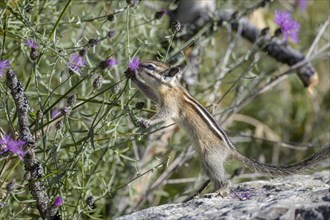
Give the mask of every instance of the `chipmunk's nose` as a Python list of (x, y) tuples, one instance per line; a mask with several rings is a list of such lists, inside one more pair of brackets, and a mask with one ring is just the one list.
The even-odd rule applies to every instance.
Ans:
[(143, 71), (141, 70), (147, 66), (141, 62), (140, 62), (137, 69), (139, 71)]
[(141, 71), (143, 67), (141, 64), (141, 62), (138, 66), (137, 71)]

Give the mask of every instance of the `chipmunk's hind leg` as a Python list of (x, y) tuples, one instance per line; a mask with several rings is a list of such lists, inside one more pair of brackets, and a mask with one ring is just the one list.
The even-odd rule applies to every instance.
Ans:
[(214, 191), (216, 194), (216, 196), (220, 196), (225, 197), (229, 192), (229, 188), (230, 182), (227, 180), (225, 170), (223, 164), (227, 157), (227, 154), (223, 152), (224, 154), (221, 155), (216, 152), (212, 151), (208, 151), (204, 153), (204, 156), (202, 160), (202, 166), (204, 171), (213, 183), (214, 185)]

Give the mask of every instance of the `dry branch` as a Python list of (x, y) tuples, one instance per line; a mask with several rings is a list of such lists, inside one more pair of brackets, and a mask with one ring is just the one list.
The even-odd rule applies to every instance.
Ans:
[[(240, 19), (242, 20), (230, 22), (232, 29), (236, 31), (241, 30), (240, 35), (252, 43), (257, 43), (258, 46), (270, 56), (278, 61), (286, 64), (292, 66), (304, 60), (305, 56), (301, 53), (293, 48), (289, 45), (281, 40), (277, 38), (273, 38), (267, 35), (262, 37), (261, 31), (253, 25), (249, 23), (246, 19)], [(317, 73), (311, 63), (307, 62), (305, 65), (297, 69), (297, 73), (304, 86), (307, 87), (315, 85), (317, 83), (318, 79)], [(219, 13), (219, 22), (230, 21), (230, 17), (233, 16), (225, 13)], [(261, 41), (263, 43), (258, 43)]]
[[(216, 11), (213, 17), (210, 16), (201, 11), (199, 16), (193, 21), (191, 23), (185, 24), (185, 33), (179, 34), (178, 38), (185, 40), (193, 38), (199, 31), (208, 26), (213, 29), (215, 23), (217, 27), (221, 27), (228, 23), (231, 29), (239, 33), (244, 38), (250, 42), (258, 46), (259, 49), (264, 51), (270, 56), (279, 62), (292, 66), (298, 63), (306, 60), (305, 55), (291, 47), (288, 43), (275, 37), (269, 36), (266, 31), (260, 30), (248, 21), (244, 16), (259, 8), (264, 6), (270, 1), (264, 0), (250, 9), (248, 13), (242, 13), (226, 11)], [(318, 83), (318, 75), (316, 71), (309, 60), (307, 60), (306, 64), (297, 69), (297, 74), (305, 87), (312, 87)], [(171, 19), (176, 19), (175, 13), (170, 15)], [(205, 33), (206, 36), (212, 34), (212, 30)]]
[(36, 201), (36, 206), (39, 211), (42, 218), (51, 219), (57, 214), (58, 208), (50, 204), (50, 200), (48, 195), (47, 195), (44, 181), (42, 179), (44, 176), (43, 168), (41, 164), (38, 160), (35, 155), (35, 141), (33, 136), (29, 128), (30, 123), (28, 118), (29, 106), (27, 97), (25, 93), (22, 84), (18, 80), (14, 71), (10, 70), (6, 73), (7, 81), (7, 85), (10, 90), (16, 106), (18, 119), (19, 129), (19, 136), (21, 140), (26, 142), (26, 148), (28, 152), (23, 161), (25, 166), (26, 174), (25, 176), (29, 178), (28, 179), (29, 189), (33, 197)]

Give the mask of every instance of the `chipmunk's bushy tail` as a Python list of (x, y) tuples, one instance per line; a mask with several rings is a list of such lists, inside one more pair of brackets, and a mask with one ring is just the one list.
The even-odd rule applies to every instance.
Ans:
[(323, 148), (314, 154), (302, 161), (294, 164), (281, 166), (277, 166), (268, 164), (261, 163), (250, 159), (246, 157), (236, 150), (233, 152), (232, 157), (236, 159), (244, 165), (251, 169), (252, 170), (274, 176), (284, 176), (286, 175), (298, 173), (302, 171), (310, 169), (316, 164), (321, 161), (326, 159), (330, 159), (330, 146), (328, 146)]

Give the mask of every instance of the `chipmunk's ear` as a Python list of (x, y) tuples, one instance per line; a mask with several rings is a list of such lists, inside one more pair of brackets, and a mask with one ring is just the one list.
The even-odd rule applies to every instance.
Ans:
[(173, 79), (173, 77), (177, 78), (181, 78), (184, 71), (185, 71), (186, 67), (186, 65), (184, 64), (183, 64), (173, 67), (168, 71), (167, 76), (172, 77)]
[(185, 71), (186, 67), (183, 63), (182, 65), (177, 65), (179, 66), (172, 67), (166, 70), (160, 74), (162, 78), (162, 80), (170, 84), (175, 84), (180, 83), (180, 80), (184, 71)]

